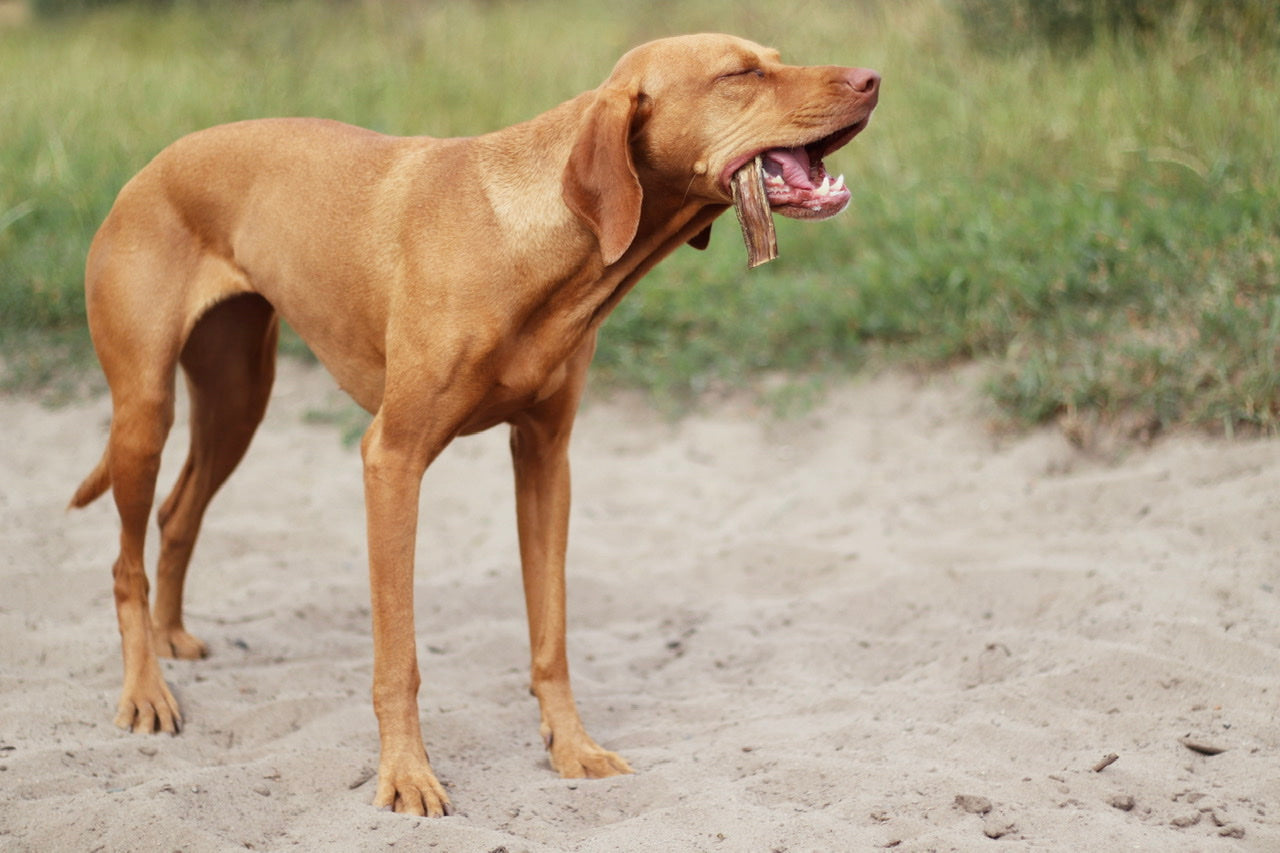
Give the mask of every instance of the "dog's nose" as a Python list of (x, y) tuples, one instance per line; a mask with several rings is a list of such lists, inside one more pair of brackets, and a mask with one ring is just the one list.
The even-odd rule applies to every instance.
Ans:
[(876, 71), (863, 68), (851, 68), (846, 73), (846, 80), (849, 86), (857, 93), (869, 97), (877, 95), (881, 77)]

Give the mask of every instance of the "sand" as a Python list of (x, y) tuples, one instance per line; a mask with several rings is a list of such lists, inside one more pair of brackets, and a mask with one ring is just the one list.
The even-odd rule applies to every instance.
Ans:
[[(548, 768), (527, 683), (527, 645), (517, 567), (506, 433), (498, 431), (457, 442), (428, 474), (423, 493), (416, 593), (423, 710), (431, 759), (460, 813), (444, 820), (411, 819), (372, 808), (377, 741), (369, 694), (371, 653), (358, 452), (306, 413), (333, 409), (338, 393), (318, 369), (285, 362), (268, 418), (245, 462), (210, 509), (188, 585), (188, 627), (212, 647), (208, 660), (162, 664), (187, 717), (180, 737), (127, 735), (111, 725), (121, 671), (109, 575), (118, 525), (109, 499), (73, 514), (62, 508), (103, 447), (109, 404), (102, 397), (52, 410), (21, 396), (0, 400), (0, 850), (115, 850), (770, 851), (1043, 849), (1048, 850), (1280, 850), (1280, 444), (1179, 435), (1103, 457), (1075, 450), (1053, 429), (1012, 436), (992, 433), (973, 370), (921, 378), (889, 373), (839, 387), (809, 416), (781, 422), (741, 400), (722, 401), (673, 424), (630, 396), (591, 400), (580, 418), (574, 446), (575, 498), (570, 566), (570, 654), (581, 712), (595, 738), (629, 758), (636, 775), (600, 781), (559, 780)], [(167, 487), (185, 450), (181, 422), (164, 463)], [(1206, 756), (1182, 739), (1223, 751)]]

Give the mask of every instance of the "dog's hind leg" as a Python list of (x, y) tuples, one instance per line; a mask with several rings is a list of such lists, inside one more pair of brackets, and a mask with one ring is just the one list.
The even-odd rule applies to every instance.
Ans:
[[(192, 233), (180, 211), (166, 203), (165, 189), (156, 184), (155, 173), (144, 172), (126, 186), (93, 242), (86, 266), (86, 304), (91, 334), (111, 392), (113, 411), (105, 460), (107, 477), (93, 475), (86, 501), (103, 480), (109, 482), (121, 521), (120, 550), (113, 569), (115, 601), (122, 645), (124, 681), (115, 719), (116, 725), (138, 732), (177, 732), (182, 724), (178, 705), (162, 675), (156, 653), (148, 596), (150, 591), (144, 567), (144, 545), (162, 451), (174, 418), (175, 375), (180, 359), (188, 361), (185, 346), (202, 312), (209, 306), (248, 288), (241, 273), (211, 251), (208, 242)], [(167, 598), (173, 584), (162, 579), (161, 588)]]
[(201, 317), (183, 346), (180, 361), (186, 377), (191, 404), (189, 452), (175, 486), (156, 514), (161, 536), (152, 627), (155, 651), (161, 656), (191, 659), (206, 656), (208, 647), (185, 630), (182, 613), (184, 581), (204, 513), (212, 497), (241, 460), (265, 412), (274, 378), (278, 322), (271, 306), (259, 296), (244, 293), (214, 306)]
[(167, 322), (177, 311), (151, 310), (158, 306), (149, 297), (163, 291), (160, 283), (175, 271), (160, 258), (125, 257), (123, 263), (111, 258), (99, 265), (92, 254), (89, 267), (88, 307), (91, 331), (111, 392), (113, 409), (106, 456), (110, 483), (121, 524), (119, 553), (113, 568), (114, 592), (124, 663), (124, 683), (115, 719), (116, 725), (138, 732), (162, 731), (175, 734), (182, 723), (177, 703), (164, 681), (153, 649), (148, 601), (149, 587), (144, 567), (144, 543), (163, 446), (173, 421), (175, 369), (181, 344), (182, 324)]

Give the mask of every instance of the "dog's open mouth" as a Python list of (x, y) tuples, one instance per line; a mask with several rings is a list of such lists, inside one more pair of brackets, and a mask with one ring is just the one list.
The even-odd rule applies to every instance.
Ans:
[[(866, 126), (867, 118), (810, 144), (789, 148), (773, 148), (758, 152), (762, 159), (765, 189), (770, 209), (784, 216), (800, 219), (825, 219), (840, 213), (850, 203), (851, 195), (842, 174), (833, 179), (826, 170), (823, 158), (846, 144)], [(734, 174), (754, 158), (755, 153), (727, 169), (727, 179), (732, 180)]]

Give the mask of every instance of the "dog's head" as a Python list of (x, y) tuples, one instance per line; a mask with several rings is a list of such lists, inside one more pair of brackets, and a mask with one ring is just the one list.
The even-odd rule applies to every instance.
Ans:
[(830, 179), (823, 158), (852, 140), (867, 124), (878, 100), (880, 77), (871, 70), (833, 66), (794, 66), (783, 64), (775, 50), (730, 35), (704, 34), (663, 39), (642, 45), (625, 54), (585, 110), (564, 178), (565, 202), (597, 233), (606, 265), (620, 258), (635, 237), (645, 194), (663, 193), (677, 204), (732, 205), (730, 181), (736, 171), (759, 154), (763, 160), (769, 204), (776, 213), (793, 218), (825, 219), (845, 209), (852, 197), (842, 178)]

